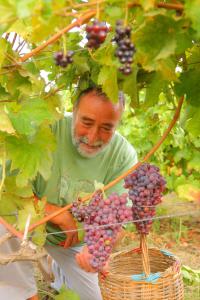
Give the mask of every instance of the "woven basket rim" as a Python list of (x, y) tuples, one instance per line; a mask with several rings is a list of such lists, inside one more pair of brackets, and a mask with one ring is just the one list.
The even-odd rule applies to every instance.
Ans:
[[(157, 252), (162, 254), (170, 259), (171, 259), (172, 264), (164, 271), (158, 272), (160, 273), (160, 277), (158, 280), (172, 275), (173, 274), (178, 276), (181, 273), (180, 268), (176, 268), (176, 270), (172, 269), (175, 265), (180, 266), (180, 261), (177, 256), (166, 250), (166, 253), (168, 252), (168, 253), (172, 255), (168, 255), (166, 254), (161, 250), (165, 251), (164, 249), (160, 249), (153, 247), (155, 248), (149, 248), (148, 250), (149, 252), (154, 251), (154, 252), (157, 251)], [(131, 249), (119, 251), (111, 254), (110, 259), (111, 260), (118, 256), (126, 254), (131, 252), (140, 253), (141, 253), (141, 249), (137, 249), (139, 248), (135, 249)], [(107, 275), (108, 277), (113, 276), (115, 276), (117, 279), (130, 280), (131, 275), (121, 274), (118, 272), (116, 273), (109, 270)], [(139, 281), (136, 282), (140, 283), (144, 283), (144, 281), (137, 280)]]

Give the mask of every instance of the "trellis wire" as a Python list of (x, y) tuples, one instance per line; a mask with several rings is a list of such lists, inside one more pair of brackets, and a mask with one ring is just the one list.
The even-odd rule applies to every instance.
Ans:
[[(200, 215), (200, 211), (195, 210), (188, 213), (182, 213), (163, 215), (150, 218), (146, 218), (124, 222), (109, 223), (104, 225), (87, 225), (87, 228), (90, 229), (96, 229), (96, 230), (109, 227), (113, 227), (117, 225), (126, 225), (139, 222), (153, 220), (159, 220), (173, 218), (179, 217), (196, 216)], [(56, 235), (64, 233), (70, 233), (84, 231), (84, 228), (76, 228), (78, 229), (74, 229), (62, 231), (58, 231), (44, 234), (36, 232), (34, 233), (34, 237), (39, 236), (43, 236)]]

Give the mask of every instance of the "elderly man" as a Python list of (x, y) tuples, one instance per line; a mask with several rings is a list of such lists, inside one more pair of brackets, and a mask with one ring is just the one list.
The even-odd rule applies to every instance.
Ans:
[[(57, 141), (57, 148), (53, 155), (54, 160), (51, 175), (48, 181), (45, 181), (39, 174), (33, 184), (33, 188), (36, 195), (40, 198), (46, 195), (47, 199), (46, 212), (48, 215), (76, 199), (77, 197), (94, 191), (94, 181), (107, 184), (135, 164), (137, 160), (136, 152), (133, 148), (120, 134), (116, 132), (116, 128), (119, 123), (124, 107), (124, 100), (121, 96), (117, 104), (113, 104), (101, 90), (97, 88), (92, 88), (83, 92), (75, 104), (72, 114), (68, 114), (53, 127), (53, 131)], [(46, 248), (62, 272), (66, 285), (80, 295), (80, 300), (102, 300), (98, 282), (97, 275), (89, 264), (89, 255), (86, 247), (78, 241), (78, 236), (76, 231), (65, 234), (52, 234), (60, 230), (65, 231), (76, 229), (76, 223), (69, 211), (66, 211), (51, 220), (47, 226), (48, 235)], [(119, 183), (107, 191), (108, 195), (111, 191), (123, 192), (123, 183)], [(61, 247), (64, 242), (65, 248)]]

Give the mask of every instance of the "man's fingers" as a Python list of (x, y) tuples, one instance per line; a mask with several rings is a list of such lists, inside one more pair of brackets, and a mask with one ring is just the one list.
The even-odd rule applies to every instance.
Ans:
[(67, 248), (71, 246), (72, 244), (73, 239), (73, 235), (74, 234), (68, 233), (65, 241), (64, 248)]
[(74, 233), (72, 239), (71, 247), (72, 246), (73, 246), (80, 242), (78, 238), (78, 234)]
[(84, 254), (86, 253), (82, 253), (82, 252), (76, 255), (76, 260), (80, 267), (86, 271), (88, 272), (92, 272), (95, 273), (96, 271), (97, 270), (93, 269), (89, 262), (89, 257)]

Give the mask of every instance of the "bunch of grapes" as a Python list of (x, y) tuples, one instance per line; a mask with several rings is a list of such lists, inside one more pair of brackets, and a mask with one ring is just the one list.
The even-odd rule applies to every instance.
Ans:
[(114, 40), (117, 44), (117, 48), (115, 54), (119, 59), (122, 65), (119, 69), (119, 71), (123, 73), (124, 75), (128, 75), (132, 73), (131, 64), (133, 61), (133, 56), (136, 50), (134, 45), (131, 41), (131, 30), (130, 26), (124, 27), (121, 20), (118, 20), (116, 26), (116, 33), (114, 39)]
[(125, 178), (125, 188), (129, 188), (129, 197), (132, 201), (133, 205), (132, 207), (133, 213), (133, 219), (136, 220), (147, 219), (147, 220), (136, 222), (136, 227), (139, 233), (144, 234), (148, 234), (151, 228), (153, 222), (152, 219), (156, 212), (154, 207), (161, 202), (161, 197), (163, 190), (164, 192), (166, 182), (164, 178), (159, 174), (159, 168), (153, 165), (145, 163), (138, 168)]
[(105, 22), (99, 22), (98, 20), (94, 20), (92, 24), (87, 24), (86, 29), (87, 34), (86, 36), (88, 40), (87, 47), (96, 49), (105, 41), (107, 34), (107, 33), (109, 30)]
[(65, 56), (64, 53), (61, 51), (54, 53), (55, 64), (64, 68), (66, 67), (73, 62), (73, 60), (72, 56), (74, 55), (74, 51), (68, 51)]
[(92, 256), (90, 263), (95, 270), (100, 271), (106, 263), (112, 251), (113, 246), (116, 240), (117, 234), (120, 229), (122, 224), (132, 220), (132, 208), (127, 206), (127, 199), (128, 195), (124, 193), (120, 197), (117, 193), (113, 193), (105, 200), (101, 191), (97, 191), (93, 196), (89, 204), (87, 205), (81, 204), (78, 202), (74, 202), (72, 206), (72, 212), (73, 216), (79, 220), (84, 222), (85, 237), (84, 240), (87, 244), (89, 252)]

